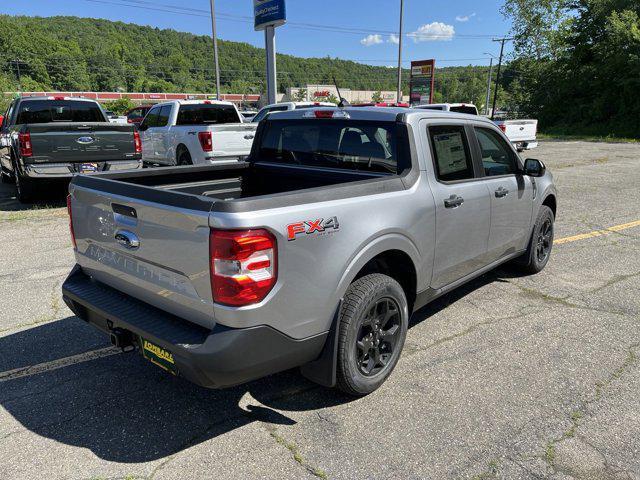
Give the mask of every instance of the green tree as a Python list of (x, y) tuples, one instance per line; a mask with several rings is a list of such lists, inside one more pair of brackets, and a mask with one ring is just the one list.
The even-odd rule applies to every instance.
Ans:
[(307, 99), (307, 90), (304, 88), (299, 88), (296, 92), (293, 97), (293, 101), (300, 102), (306, 101)]
[(380, 90), (376, 91), (372, 94), (372, 102), (377, 103), (379, 103), (383, 101), (383, 98)]

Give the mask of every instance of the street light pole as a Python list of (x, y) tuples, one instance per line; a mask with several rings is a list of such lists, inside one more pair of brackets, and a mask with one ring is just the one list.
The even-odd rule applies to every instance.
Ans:
[(398, 49), (398, 67), (397, 76), (398, 80), (397, 87), (397, 103), (400, 103), (402, 100), (401, 83), (402, 79), (402, 51), (403, 29), (403, 14), (404, 0), (400, 0), (400, 21), (399, 26)]
[(212, 27), (212, 34), (214, 50), (215, 77), (216, 81), (216, 99), (220, 101), (220, 75), (218, 55), (217, 35), (216, 31), (215, 8), (215, 0), (210, 0), (211, 17)]
[(484, 54), (490, 55), (490, 63), (487, 82), (487, 87), (485, 103), (485, 115), (487, 115), (488, 117), (489, 112), (489, 108), (491, 89), (492, 70), (493, 64), (493, 55), (486, 53)]

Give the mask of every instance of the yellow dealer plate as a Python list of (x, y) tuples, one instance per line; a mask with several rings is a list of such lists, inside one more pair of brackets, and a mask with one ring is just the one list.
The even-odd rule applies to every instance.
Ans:
[(159, 367), (175, 375), (177, 374), (177, 369), (174, 358), (172, 353), (165, 349), (141, 337), (140, 336), (140, 341), (143, 357)]

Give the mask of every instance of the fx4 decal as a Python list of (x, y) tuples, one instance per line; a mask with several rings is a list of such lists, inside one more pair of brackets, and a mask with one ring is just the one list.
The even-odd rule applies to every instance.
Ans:
[(328, 233), (333, 233), (333, 231), (339, 230), (339, 222), (336, 216), (326, 219), (320, 219), (298, 222), (286, 225), (288, 242), (296, 239), (299, 234), (304, 234), (309, 235), (316, 234), (319, 236)]

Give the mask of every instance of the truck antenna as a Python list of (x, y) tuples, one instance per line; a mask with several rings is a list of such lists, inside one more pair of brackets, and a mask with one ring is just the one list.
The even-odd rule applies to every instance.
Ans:
[(342, 96), (339, 89), (338, 84), (336, 80), (335, 75), (333, 75), (333, 79), (334, 85), (337, 91), (340, 101), (338, 105), (338, 107), (343, 108), (350, 105), (348, 101), (342, 97)]

